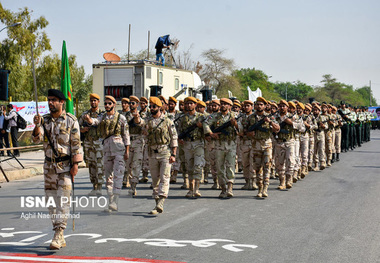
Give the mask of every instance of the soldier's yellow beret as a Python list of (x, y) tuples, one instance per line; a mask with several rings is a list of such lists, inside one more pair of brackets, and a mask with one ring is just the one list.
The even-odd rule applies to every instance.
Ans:
[(116, 104), (116, 100), (113, 96), (107, 95), (105, 97), (105, 101), (107, 99), (111, 100), (114, 104)]
[(266, 99), (262, 97), (257, 97), (256, 102), (264, 102), (262, 103), (267, 104), (268, 103)]
[(201, 106), (206, 107), (206, 103), (200, 100), (200, 101), (197, 102), (197, 105)]
[(139, 102), (140, 102), (139, 98), (135, 96), (134, 97), (133, 95), (129, 97), (130, 102), (134, 101), (138, 103)]
[(177, 99), (171, 96), (169, 97), (169, 101), (171, 101), (175, 103), (177, 103)]
[(312, 110), (311, 105), (310, 107), (307, 103), (305, 106), (305, 110), (306, 109), (310, 111)]
[(317, 103), (313, 105), (313, 107), (318, 109), (321, 110), (321, 108)]
[(278, 105), (283, 104), (285, 104), (288, 108), (289, 106), (289, 105), (287, 101), (283, 99), (279, 101)]
[(240, 104), (242, 103), (237, 99), (236, 100), (235, 98), (234, 103), (236, 102)]
[(297, 108), (296, 107), (296, 106), (294, 102), (290, 101), (288, 103), (289, 107)]
[(334, 107), (330, 104), (328, 104), (328, 107), (330, 108)]
[(148, 103), (148, 99), (145, 97), (141, 97), (140, 100), (140, 102), (143, 102)]
[(306, 103), (305, 106), (310, 106), (308, 107), (312, 108), (312, 105), (310, 103)]
[(184, 102), (184, 100), (179, 100), (179, 104), (183, 104)]
[(190, 97), (186, 97), (184, 101), (186, 104), (186, 102), (190, 102), (197, 103), (198, 102), (196, 98), (194, 97), (188, 96)]
[(165, 103), (166, 104), (168, 104), (168, 100), (163, 96), (161, 95), (160, 94), (159, 99)]
[(305, 106), (302, 102), (298, 102), (297, 105), (299, 106), (304, 110), (305, 110)]
[(123, 98), (122, 97), (121, 102), (125, 102), (129, 103), (130, 102), (129, 98)]
[(211, 101), (213, 102), (211, 103), (214, 103), (220, 106), (220, 100), (219, 99), (215, 99)]
[(90, 96), (90, 100), (93, 99), (95, 99), (100, 100), (100, 96), (99, 95), (95, 93), (91, 93)]
[(236, 103), (236, 99), (233, 104), (233, 106), (237, 106), (237, 107), (241, 108), (241, 104), (237, 102)]
[(233, 104), (231, 100), (227, 98), (221, 98), (220, 101), (221, 104), (222, 102), (228, 104), (232, 106)]
[(337, 108), (334, 106), (332, 106), (332, 110), (337, 111)]
[(253, 105), (254, 103), (250, 100), (246, 100), (242, 102), (244, 103), (242, 104), (248, 104)]
[(149, 100), (150, 105), (151, 104), (154, 104), (160, 107), (162, 107), (162, 103), (160, 99), (157, 97), (151, 96)]
[(272, 106), (278, 109), (278, 107), (277, 103), (271, 103), (271, 107)]

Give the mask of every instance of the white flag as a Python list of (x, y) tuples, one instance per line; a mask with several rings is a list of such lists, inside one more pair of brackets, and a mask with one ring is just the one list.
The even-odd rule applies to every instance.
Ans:
[(228, 90), (228, 98), (232, 98), (233, 97), (232, 92)]
[(256, 101), (257, 97), (261, 97), (262, 96), (262, 92), (259, 87), (258, 89), (257, 87), (256, 91), (252, 91), (249, 86), (247, 86), (248, 94), (248, 99), (252, 101), (252, 102)]

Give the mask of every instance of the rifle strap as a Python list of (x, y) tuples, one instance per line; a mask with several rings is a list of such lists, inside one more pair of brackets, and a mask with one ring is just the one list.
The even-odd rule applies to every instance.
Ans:
[(42, 124), (44, 131), (44, 133), (47, 138), (49, 144), (52, 150), (54, 155), (56, 156), (54, 157), (59, 157), (58, 153), (57, 153), (56, 149), (55, 149), (50, 137), (46, 128), (45, 125), (44, 121), (42, 120), (43, 123)]

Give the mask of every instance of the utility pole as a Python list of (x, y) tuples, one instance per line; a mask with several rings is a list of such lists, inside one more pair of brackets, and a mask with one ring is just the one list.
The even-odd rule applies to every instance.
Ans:
[(371, 79), (369, 82), (369, 103), (370, 101), (369, 106), (372, 106), (371, 93)]

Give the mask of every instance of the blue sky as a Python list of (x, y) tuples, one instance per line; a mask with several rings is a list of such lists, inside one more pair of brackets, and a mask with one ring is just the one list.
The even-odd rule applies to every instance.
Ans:
[(203, 51), (211, 48), (224, 49), (226, 57), (234, 59), (238, 68), (254, 67), (263, 70), (267, 75), (272, 76), (271, 81), (292, 81), (299, 80), (310, 85), (319, 85), (323, 74), (332, 74), (338, 81), (352, 85), (356, 88), (366, 85), (372, 80), (372, 88), (376, 99), (380, 104), (380, 1), (374, 0), (271, 0), (231, 1), (227, 0), (215, 1), (154, 1), (148, 0), (142, 1), (116, 0), (102, 1), (68, 0), (64, 1), (48, 0), (2, 0), (3, 7), (14, 11), (26, 6), (33, 10), (33, 19), (43, 15), (50, 23), (45, 30), (51, 40), (53, 51), (60, 54), (63, 39), (67, 42), (68, 54), (75, 54), (79, 65), (83, 65), (88, 75), (92, 73), (92, 64), (103, 61), (102, 53), (114, 50), (120, 56), (127, 53), (128, 33), (129, 23), (132, 27), (131, 52), (136, 52), (147, 48), (147, 33), (150, 29), (152, 47), (159, 35), (170, 34), (180, 40), (180, 50), (188, 50), (192, 44), (192, 57), (194, 61), (201, 60), (200, 55)]

